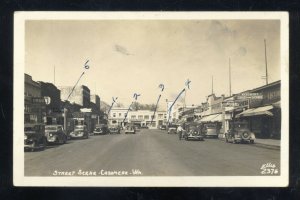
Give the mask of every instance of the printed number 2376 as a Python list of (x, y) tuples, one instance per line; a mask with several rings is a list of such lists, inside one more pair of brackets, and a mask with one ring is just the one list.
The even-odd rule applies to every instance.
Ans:
[(269, 174), (273, 175), (271, 174), (278, 174), (279, 170), (278, 172), (278, 169), (276, 169), (270, 168), (272, 169), (268, 168), (267, 169), (263, 169), (261, 172), (261, 174), (267, 175)]

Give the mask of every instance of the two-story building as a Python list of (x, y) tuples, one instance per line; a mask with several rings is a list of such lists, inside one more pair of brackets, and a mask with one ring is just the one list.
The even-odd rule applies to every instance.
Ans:
[(24, 122), (27, 123), (43, 123), (44, 118), (46, 114), (46, 108), (45, 99), (42, 97), (41, 92), (41, 86), (39, 82), (33, 81), (32, 77), (28, 74), (24, 74), (25, 76), (24, 101)]

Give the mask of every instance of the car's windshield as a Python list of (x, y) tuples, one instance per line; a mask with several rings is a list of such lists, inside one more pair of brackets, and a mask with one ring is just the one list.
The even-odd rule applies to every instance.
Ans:
[(46, 126), (45, 129), (48, 130), (55, 130), (56, 132), (57, 128), (56, 126)]
[(208, 128), (216, 128), (216, 125), (214, 124), (209, 124), (205, 126)]
[(85, 127), (81, 125), (77, 125), (76, 127), (75, 125), (75, 129), (83, 130), (84, 128)]

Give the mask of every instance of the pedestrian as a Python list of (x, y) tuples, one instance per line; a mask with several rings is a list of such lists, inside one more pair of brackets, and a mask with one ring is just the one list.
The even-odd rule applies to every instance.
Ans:
[(182, 138), (182, 135), (183, 129), (181, 125), (179, 125), (177, 129), (177, 133), (179, 134), (179, 140), (183, 139)]

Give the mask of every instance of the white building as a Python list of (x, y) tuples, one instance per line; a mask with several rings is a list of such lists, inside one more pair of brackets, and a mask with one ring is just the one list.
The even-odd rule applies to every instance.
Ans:
[(110, 125), (114, 125), (112, 124), (124, 126), (128, 123), (133, 123), (138, 126), (147, 126), (152, 129), (155, 129), (160, 127), (161, 125), (166, 124), (167, 118), (166, 112), (164, 111), (156, 111), (152, 121), (152, 117), (155, 111), (145, 110), (131, 111), (130, 109), (125, 120), (125, 114), (127, 113), (128, 109), (129, 108), (112, 108), (109, 115), (109, 119), (108, 120)]
[(116, 107), (111, 109), (109, 114), (108, 115), (108, 124), (111, 125), (117, 125), (124, 126), (127, 122), (128, 124), (128, 115), (125, 119), (126, 114), (128, 110), (128, 108), (126, 108)]

